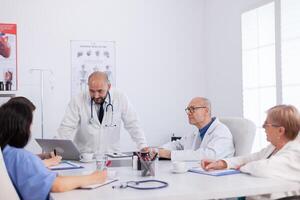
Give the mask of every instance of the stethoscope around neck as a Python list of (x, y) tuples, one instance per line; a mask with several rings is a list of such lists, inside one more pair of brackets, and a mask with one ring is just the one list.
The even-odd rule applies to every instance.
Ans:
[[(110, 123), (106, 124), (105, 123), (105, 127), (114, 127), (117, 125), (113, 123), (114, 121), (114, 108), (112, 104), (110, 92), (108, 90), (108, 97), (109, 101), (105, 108), (105, 112), (108, 113), (109, 110), (111, 110)], [(91, 112), (91, 116), (88, 123), (93, 124), (95, 120), (93, 114), (93, 98), (91, 98), (90, 107)]]

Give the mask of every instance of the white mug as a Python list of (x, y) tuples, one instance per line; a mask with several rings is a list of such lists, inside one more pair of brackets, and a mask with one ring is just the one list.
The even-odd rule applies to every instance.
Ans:
[(172, 170), (175, 172), (180, 172), (181, 173), (186, 172), (186, 167), (185, 162), (181, 162), (177, 161), (175, 162), (173, 162), (172, 165)]
[(80, 156), (80, 160), (85, 161), (92, 161), (93, 159), (94, 154), (92, 153), (82, 153)]

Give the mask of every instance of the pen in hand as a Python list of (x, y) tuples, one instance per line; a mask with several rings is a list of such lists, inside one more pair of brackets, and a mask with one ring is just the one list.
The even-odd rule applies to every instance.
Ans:
[(62, 157), (57, 154), (57, 150), (55, 149), (54, 148), (52, 152), (50, 152), (50, 157), (47, 158), (43, 160), (44, 163), (46, 167), (54, 166), (59, 164), (61, 161)]

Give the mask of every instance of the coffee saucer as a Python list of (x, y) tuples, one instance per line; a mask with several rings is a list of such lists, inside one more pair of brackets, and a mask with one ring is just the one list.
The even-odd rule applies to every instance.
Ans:
[(182, 173), (186, 173), (187, 171), (187, 169), (179, 170), (172, 169), (171, 172), (174, 173), (178, 174)]
[(78, 161), (85, 163), (94, 162), (95, 162), (95, 159), (89, 160), (82, 159)]

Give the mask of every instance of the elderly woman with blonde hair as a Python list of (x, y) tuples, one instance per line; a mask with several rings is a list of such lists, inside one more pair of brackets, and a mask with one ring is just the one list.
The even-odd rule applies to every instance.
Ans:
[(246, 156), (235, 157), (216, 161), (208, 160), (202, 160), (201, 163), (202, 168), (206, 170), (227, 169), (239, 169), (241, 172), (248, 173), (254, 176), (272, 178), (278, 178), (291, 181), (296, 181), (300, 182), (300, 141), (298, 135), (300, 128), (300, 115), (298, 109), (291, 105), (278, 105), (268, 109), (266, 119), (263, 125), (266, 133), (267, 139), (271, 144), (260, 151)]

